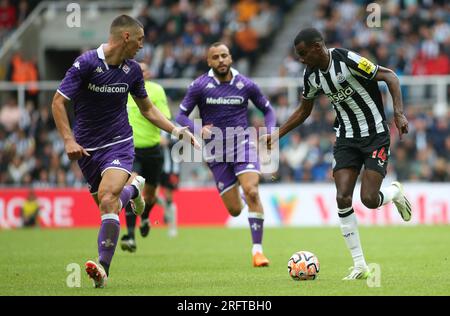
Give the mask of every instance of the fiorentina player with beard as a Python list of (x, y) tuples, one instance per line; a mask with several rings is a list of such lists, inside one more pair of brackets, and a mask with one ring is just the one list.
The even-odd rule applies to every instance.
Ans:
[[(207, 164), (214, 176), (217, 188), (228, 211), (233, 216), (238, 216), (244, 208), (248, 206), (248, 218), (253, 244), (252, 252), (253, 266), (258, 267), (269, 266), (269, 261), (263, 253), (262, 243), (264, 214), (258, 191), (258, 186), (260, 178), (260, 167), (256, 152), (256, 141), (251, 139), (249, 133), (243, 132), (249, 130), (247, 116), (249, 99), (264, 115), (266, 127), (271, 131), (275, 127), (276, 119), (270, 103), (255, 83), (231, 67), (232, 59), (228, 48), (225, 44), (218, 42), (211, 45), (208, 50), (207, 61), (210, 70), (192, 82), (180, 106), (180, 111), (175, 121), (182, 126), (189, 126), (190, 130), (194, 133), (194, 123), (188, 117), (195, 107), (198, 106), (202, 123), (202, 137), (208, 143), (212, 141), (216, 143), (221, 142), (225, 150), (221, 151), (216, 147), (211, 157), (206, 157)], [(239, 130), (243, 131), (242, 135), (231, 133), (227, 134), (227, 128), (235, 131)], [(244, 198), (240, 194), (239, 185), (243, 188)], [(223, 135), (223, 139), (217, 139), (217, 134)], [(240, 136), (242, 137), (240, 141), (235, 142)], [(214, 133), (215, 129), (221, 133)]]

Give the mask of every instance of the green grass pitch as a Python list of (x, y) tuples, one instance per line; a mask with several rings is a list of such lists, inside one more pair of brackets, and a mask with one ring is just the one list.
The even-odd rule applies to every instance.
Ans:
[[(271, 261), (269, 268), (252, 268), (251, 263), (251, 241), (249, 229), (205, 228), (180, 228), (178, 237), (169, 239), (165, 228), (155, 227), (146, 239), (138, 238), (138, 251), (133, 254), (123, 252), (118, 246), (111, 268), (109, 281), (106, 289), (94, 289), (83, 268), (85, 260), (97, 258), (97, 229), (45, 230), (36, 229), (0, 231), (0, 295), (135, 295), (206, 296), (245, 296), (367, 295), (450, 295), (450, 226), (421, 226), (417, 227), (360, 227), (360, 233), (367, 262), (379, 264), (381, 269), (380, 287), (369, 287), (366, 281), (341, 281), (352, 262), (338, 228), (266, 228), (264, 234), (264, 251)], [(320, 260), (321, 268), (318, 279), (313, 281), (292, 281), (287, 272), (287, 260), (297, 250), (307, 250), (316, 254)], [(81, 270), (80, 287), (68, 287), (66, 281), (72, 271), (66, 271), (66, 267), (72, 263), (80, 264)]]

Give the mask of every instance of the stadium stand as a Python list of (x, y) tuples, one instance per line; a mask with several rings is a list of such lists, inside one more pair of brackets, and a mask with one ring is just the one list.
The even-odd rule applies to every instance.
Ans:
[[(136, 15), (145, 27), (146, 37), (144, 48), (136, 58), (149, 64), (154, 78), (194, 78), (207, 70), (204, 58), (206, 47), (214, 41), (223, 41), (231, 47), (236, 67), (243, 73), (251, 74), (251, 69), (277, 34), (277, 28), (295, 1), (255, 1), (251, 0), (231, 1), (208, 0), (198, 1), (175, 1), (149, 0)], [(314, 26), (325, 32), (329, 47), (344, 47), (352, 49), (380, 64), (393, 69), (400, 75), (450, 75), (450, 34), (448, 6), (445, 1), (406, 1), (388, 2), (383, 5), (381, 28), (368, 29), (363, 25), (366, 1), (336, 1), (320, 0), (316, 9)], [(84, 181), (77, 165), (66, 158), (63, 144), (56, 131), (48, 103), (39, 103), (36, 99), (28, 98), (24, 110), (19, 110), (17, 96), (11, 95), (0, 107), (0, 185), (46, 187), (84, 187)], [(410, 134), (400, 143), (395, 126), (391, 126), (392, 148), (388, 177), (414, 181), (450, 181), (450, 111), (440, 116), (431, 109), (430, 96), (434, 93), (431, 87), (424, 86), (416, 89), (403, 88), (407, 116), (410, 121)], [(325, 96), (318, 99), (312, 115), (303, 126), (281, 141), (281, 165), (276, 175), (263, 178), (267, 182), (316, 182), (331, 181), (332, 148), (334, 139), (334, 114)], [(17, 12), (7, 20), (0, 21), (0, 34), (9, 34), (24, 18), (35, 3), (28, 1), (29, 8), (21, 1), (4, 1), (0, 3), (0, 12)], [(289, 101), (285, 90), (269, 92), (280, 125), (298, 105)], [(284, 59), (277, 76), (299, 78), (304, 67), (289, 52)], [(201, 167), (192, 170), (182, 181), (189, 185), (213, 184), (212, 178), (205, 168)], [(175, 106), (184, 93), (179, 89), (167, 89), (171, 104)], [(248, 116), (253, 125), (262, 124), (263, 120), (255, 110)], [(387, 115), (391, 118), (391, 106), (385, 94)]]
[(36, 5), (38, 1), (36, 0), (21, 0), (17, 1), (3, 0), (0, 3), (0, 46), (6, 38), (8, 36), (16, 29), (20, 26), (28, 15), (33, 9)]

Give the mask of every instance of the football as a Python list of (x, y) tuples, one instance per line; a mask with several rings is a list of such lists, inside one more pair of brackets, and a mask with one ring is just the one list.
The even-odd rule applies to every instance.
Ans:
[(320, 266), (318, 258), (312, 253), (307, 251), (298, 251), (291, 256), (288, 262), (288, 272), (293, 280), (313, 280), (317, 278), (319, 272)]

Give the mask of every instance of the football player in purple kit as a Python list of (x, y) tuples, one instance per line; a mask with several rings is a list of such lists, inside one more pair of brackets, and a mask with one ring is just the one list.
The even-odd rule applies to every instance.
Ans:
[[(141, 23), (126, 14), (115, 18), (111, 25), (108, 43), (86, 52), (77, 58), (66, 74), (53, 98), (52, 109), (57, 128), (65, 144), (65, 150), (70, 160), (77, 160), (89, 187), (91, 193), (100, 210), (101, 216), (101, 224), (98, 236), (98, 263), (90, 260), (86, 264), (86, 271), (93, 280), (95, 287), (104, 287), (109, 274), (109, 269), (116, 247), (120, 230), (119, 211), (128, 204), (130, 200), (134, 201), (136, 214), (140, 216), (146, 204), (140, 195), (146, 180), (140, 176), (130, 179), (134, 156), (134, 148), (131, 127), (129, 123), (126, 108), (128, 93), (132, 94), (142, 113), (147, 119), (160, 128), (179, 137), (189, 137), (192, 144), (199, 146), (192, 134), (185, 128), (176, 127), (159, 112), (149, 99), (145, 90), (142, 72), (139, 65), (132, 59), (143, 46), (144, 32)], [(73, 103), (75, 115), (73, 134), (69, 122), (66, 107), (70, 99)]]
[[(194, 123), (188, 117), (194, 108), (198, 106), (202, 123), (201, 134), (204, 139), (211, 139), (214, 129), (219, 129), (225, 137), (222, 141), (228, 144), (227, 139), (236, 137), (232, 135), (227, 135), (226, 128), (248, 128), (247, 114), (248, 110), (248, 101), (251, 100), (258, 109), (264, 113), (266, 127), (271, 131), (275, 126), (276, 121), (274, 112), (269, 102), (254, 82), (231, 68), (232, 60), (228, 47), (224, 44), (219, 42), (211, 45), (207, 55), (207, 63), (211, 68), (209, 72), (197, 78), (190, 86), (180, 106), (180, 111), (175, 121), (182, 126), (189, 126), (190, 130), (194, 133)], [(208, 165), (214, 176), (221, 197), (230, 215), (238, 216), (244, 208), (238, 184), (242, 187), (248, 209), (249, 222), (253, 244), (252, 252), (253, 258), (253, 267), (269, 266), (269, 261), (263, 253), (262, 242), (264, 214), (258, 191), (258, 186), (260, 177), (259, 164), (254, 143), (246, 134), (246, 139), (236, 145), (224, 147), (228, 159), (224, 160), (223, 152), (214, 155), (215, 159), (207, 161)], [(244, 159), (235, 159), (237, 154), (244, 153)], [(230, 162), (230, 152), (234, 159)]]

